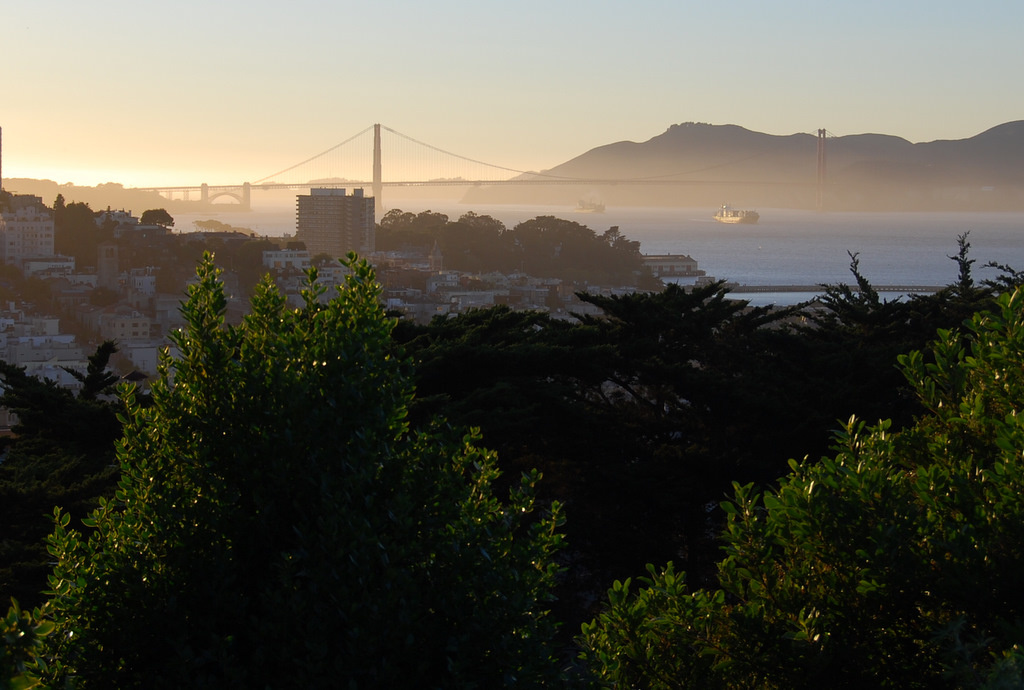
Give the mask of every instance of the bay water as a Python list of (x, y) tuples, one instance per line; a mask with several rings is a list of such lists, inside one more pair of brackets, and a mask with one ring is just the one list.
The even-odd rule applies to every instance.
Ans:
[[(757, 225), (725, 225), (712, 220), (715, 208), (607, 208), (604, 213), (581, 213), (564, 206), (499, 205), (473, 206), (445, 199), (395, 199), (390, 206), (415, 213), (427, 210), (443, 213), (454, 221), (467, 212), (495, 217), (509, 227), (538, 216), (555, 216), (584, 224), (599, 234), (616, 225), (627, 238), (640, 241), (643, 254), (689, 254), (709, 276), (744, 285), (770, 286), (851, 283), (850, 254), (857, 254), (861, 273), (875, 285), (943, 286), (957, 281), (958, 265), (950, 258), (958, 253), (957, 237), (967, 232), (975, 280), (997, 277), (998, 270), (983, 268), (990, 260), (1024, 271), (1024, 213), (920, 213), (820, 212), (785, 209), (758, 209), (761, 218)], [(177, 232), (192, 232), (196, 220), (213, 219), (263, 235), (281, 236), (295, 233), (295, 203), (262, 204), (255, 197), (253, 210), (244, 213), (230, 209), (175, 215)], [(810, 298), (814, 293), (768, 292), (737, 294), (753, 304), (793, 304)], [(884, 299), (894, 299), (896, 295), (882, 294)]]

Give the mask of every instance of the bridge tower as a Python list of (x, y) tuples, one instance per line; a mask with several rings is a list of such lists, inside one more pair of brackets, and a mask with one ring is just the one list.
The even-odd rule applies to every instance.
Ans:
[(817, 134), (817, 182), (816, 205), (817, 211), (822, 211), (824, 203), (824, 192), (826, 172), (826, 129), (818, 129)]
[(374, 124), (374, 131), (373, 172), (372, 186), (375, 208), (375, 214), (378, 219), (382, 217), (383, 212), (382, 197), (381, 147), (381, 141), (380, 124)]

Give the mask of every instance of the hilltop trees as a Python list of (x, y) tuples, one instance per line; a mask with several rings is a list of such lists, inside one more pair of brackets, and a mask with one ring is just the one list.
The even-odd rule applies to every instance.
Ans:
[(151, 209), (144, 211), (140, 219), (140, 224), (145, 225), (159, 225), (165, 227), (173, 227), (175, 222), (172, 216), (163, 208)]
[(302, 309), (290, 309), (268, 279), (257, 288), (250, 313), (237, 328), (224, 325), (225, 296), (211, 259), (205, 259), (183, 310), (188, 329), (175, 338), (181, 357), (164, 360), (148, 409), (126, 391), (125, 433), (117, 448), (122, 474), (118, 492), (91, 515), (84, 534), (70, 528), (68, 514), (59, 510), (50, 549), (54, 559), (52, 611), (59, 630), (48, 638), (56, 675), (83, 687), (386, 687), (411, 681), (430, 687), (488, 687), (539, 684), (555, 671), (546, 644), (554, 627), (544, 612), (556, 566), (558, 508), (549, 516), (537, 514), (531, 497), (536, 474), (527, 474), (504, 503), (491, 491), (497, 475), (494, 455), (437, 421), (411, 430), (405, 416), (413, 394), (405, 362), (391, 354), (391, 327), (377, 302), (379, 287), (366, 263), (353, 263), (348, 285), (328, 304), (321, 304), (313, 270)]
[(650, 288), (658, 285), (643, 264), (639, 242), (629, 240), (614, 226), (600, 236), (585, 225), (551, 216), (542, 216), (520, 223), (510, 230), (490, 216), (468, 213), (453, 222), (446, 215), (429, 211), (414, 214), (395, 209), (384, 215), (379, 224), (376, 247), (380, 250), (394, 250), (414, 245), (428, 251), (436, 243), (443, 255), (446, 268), (474, 272), (521, 272), (535, 277), (556, 278), (579, 284), (637, 285)]
[(98, 226), (96, 222), (96, 214), (87, 203), (79, 202), (66, 203), (62, 195), (57, 195), (54, 204), (54, 251), (59, 254), (75, 257), (77, 267), (94, 266), (97, 260), (96, 248), (98, 244), (113, 237), (112, 229)]

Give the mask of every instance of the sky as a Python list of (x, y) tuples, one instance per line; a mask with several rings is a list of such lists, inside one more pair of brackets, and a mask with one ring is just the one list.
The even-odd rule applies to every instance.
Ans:
[(518, 170), (545, 170), (606, 143), (649, 140), (680, 122), (731, 124), (779, 136), (825, 128), (833, 135), (883, 133), (917, 142), (971, 137), (1004, 122), (1024, 119), (1024, 54), (1019, 41), (1024, 5), (1020, 0), (815, 0), (516, 0), (263, 1), (5, 0), (0, 6), (0, 117), (3, 177), (33, 177), (83, 185), (117, 182), (129, 186), (228, 184), (257, 180), (330, 148), (376, 122), (455, 154)]

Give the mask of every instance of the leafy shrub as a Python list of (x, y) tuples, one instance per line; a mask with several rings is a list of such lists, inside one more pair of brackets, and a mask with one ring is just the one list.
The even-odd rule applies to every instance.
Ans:
[(378, 304), (379, 287), (369, 266), (350, 257), (350, 281), (325, 305), (313, 270), (302, 308), (292, 309), (268, 280), (260, 285), (240, 326), (224, 325), (226, 299), (211, 257), (205, 258), (183, 311), (188, 328), (174, 339), (181, 356), (163, 359), (151, 406), (141, 407), (126, 389), (125, 433), (117, 447), (122, 473), (117, 495), (92, 512), (85, 535), (69, 528), (69, 515), (58, 510), (49, 550), (57, 562), (51, 580), (56, 633), (50, 651), (62, 667), (52, 680), (82, 687), (331, 687), (394, 686), (411, 682), (424, 687), (482, 687), (538, 684), (557, 672), (548, 644), (553, 628), (544, 609), (557, 568), (552, 557), (560, 543), (558, 506), (546, 517), (534, 510), (531, 473), (504, 503), (494, 496), (495, 460), (474, 435), (460, 436), (440, 423), (413, 432), (404, 419), (413, 393), (404, 362), (391, 355), (390, 322)]
[(928, 412), (900, 434), (891, 432), (888, 421), (869, 427), (853, 419), (836, 438), (835, 455), (815, 463), (795, 462), (776, 490), (758, 493), (750, 486), (735, 485), (735, 497), (722, 505), (728, 517), (717, 591), (688, 591), (684, 576), (669, 567), (651, 571), (635, 592), (630, 581), (615, 582), (605, 612), (582, 629), (583, 656), (600, 681), (623, 687), (779, 688), (814, 687), (1019, 687), (1024, 680), (1024, 599), (1020, 597), (1024, 565), (1024, 292), (1002, 295), (994, 312), (979, 313), (967, 324), (967, 334), (940, 330), (929, 361), (918, 351), (900, 358), (902, 370)]

